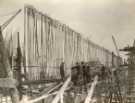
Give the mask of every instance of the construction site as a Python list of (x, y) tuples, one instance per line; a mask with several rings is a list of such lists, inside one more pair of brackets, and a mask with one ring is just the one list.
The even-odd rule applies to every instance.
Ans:
[[(102, 47), (88, 39), (83, 37), (80, 33), (74, 30), (67, 25), (49, 16), (41, 11), (30, 5), (25, 5), (23, 9), (16, 10), (12, 15), (8, 16), (8, 18), (0, 27), (0, 103), (135, 103), (135, 63), (135, 41), (132, 45), (122, 48), (118, 48), (116, 39), (113, 35), (111, 38), (116, 51), (115, 53), (103, 47)], [(21, 31), (18, 30), (16, 33), (8, 32), (6, 28), (11, 24), (9, 23), (15, 22), (18, 15), (19, 15), (23, 18)], [(127, 54), (127, 60), (124, 60), (120, 55), (121, 51)]]

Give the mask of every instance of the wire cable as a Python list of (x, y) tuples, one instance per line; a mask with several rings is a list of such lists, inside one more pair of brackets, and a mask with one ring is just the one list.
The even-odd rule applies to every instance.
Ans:
[(17, 10), (11, 12), (9, 12), (5, 14), (0, 14), (1, 19), (3, 17), (9, 16), (15, 14)]

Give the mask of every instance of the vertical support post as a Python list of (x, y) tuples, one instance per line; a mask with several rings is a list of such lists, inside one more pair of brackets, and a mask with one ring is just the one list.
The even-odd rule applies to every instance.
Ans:
[(17, 78), (18, 82), (21, 82), (21, 61), (22, 63), (21, 59), (22, 61), (22, 56), (20, 44), (19, 33), (18, 31), (18, 35), (17, 33), (18, 37), (17, 35), (18, 39), (17, 51), (16, 58), (17, 56), (16, 61), (16, 66)]
[(114, 67), (114, 53), (112, 51), (112, 67)]
[(28, 10), (27, 12), (27, 7), (24, 7), (24, 70), (25, 76), (27, 72), (28, 60), (28, 53), (27, 49), (28, 51), (27, 42), (27, 36), (28, 32), (27, 34), (28, 30), (27, 31), (28, 28), (27, 21), (28, 23), (27, 18), (28, 15), (27, 14)]
[(61, 93), (60, 98), (60, 102), (63, 103), (64, 103), (63, 100), (63, 95)]

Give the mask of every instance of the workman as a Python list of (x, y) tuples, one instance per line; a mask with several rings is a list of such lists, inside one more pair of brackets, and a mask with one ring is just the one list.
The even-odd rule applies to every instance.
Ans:
[(65, 72), (64, 71), (65, 65), (63, 61), (60, 65), (60, 71), (61, 79), (64, 80), (65, 78)]

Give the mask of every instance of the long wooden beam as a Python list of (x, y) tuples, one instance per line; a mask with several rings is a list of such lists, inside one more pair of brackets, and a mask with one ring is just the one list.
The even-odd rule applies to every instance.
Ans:
[(61, 85), (61, 83), (57, 85), (51, 89), (46, 93), (41, 96), (31, 100), (24, 99), (19, 103), (35, 103), (44, 99), (45, 99), (50, 96), (53, 95), (57, 94), (57, 92), (50, 93)]
[[(68, 77), (68, 78), (65, 82), (64, 84), (59, 91), (53, 100), (52, 103), (57, 103), (60, 102), (58, 101), (64, 97), (62, 97), (64, 93), (64, 92), (66, 89), (71, 80), (71, 77)], [(63, 101), (62, 99), (61, 102)]]
[(57, 82), (61, 82), (63, 80), (59, 79), (49, 79), (51, 80), (47, 79), (49, 80), (46, 79), (44, 80), (27, 80), (22, 82), (22, 85), (37, 84), (41, 84), (48, 83)]
[(88, 94), (86, 98), (84, 103), (90, 103), (91, 102), (94, 91), (95, 88), (98, 80), (98, 76), (95, 76), (94, 80), (89, 91), (88, 90)]

